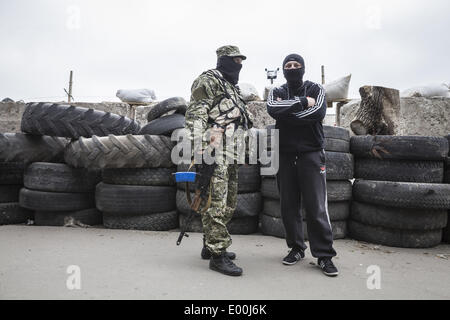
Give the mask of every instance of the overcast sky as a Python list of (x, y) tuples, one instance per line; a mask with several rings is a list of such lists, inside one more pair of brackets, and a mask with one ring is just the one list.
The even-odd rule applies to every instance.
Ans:
[[(402, 90), (414, 86), (432, 83), (450, 82), (449, 42), (450, 18), (450, 0), (401, 0), (363, 1), (359, 0), (299, 1), (282, 0), (260, 1), (220, 1), (210, 0), (188, 1), (175, 0), (155, 1), (133, 0), (122, 1), (102, 0), (91, 1), (35, 0), (0, 0), (0, 100), (8, 96), (14, 100), (37, 101), (60, 101), (64, 99), (64, 88), (68, 87), (69, 71), (74, 70), (73, 95), (76, 101), (120, 101), (115, 95), (118, 89), (153, 88), (159, 100), (173, 96), (181, 96), (189, 99), (191, 82), (202, 72), (216, 65), (215, 49), (226, 44), (236, 44), (247, 57), (240, 75), (240, 82), (252, 83), (262, 93), (264, 86), (269, 84), (264, 69), (280, 67), (283, 59), (288, 53), (299, 53), (304, 57), (306, 65), (305, 79), (321, 83), (321, 65), (325, 65), (326, 82), (352, 73), (349, 97), (359, 98), (358, 88), (363, 85), (379, 85)], [(281, 72), (275, 84), (282, 84), (284, 79)]]

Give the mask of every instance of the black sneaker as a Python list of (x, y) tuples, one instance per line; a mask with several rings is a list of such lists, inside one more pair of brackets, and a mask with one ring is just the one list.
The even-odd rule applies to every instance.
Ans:
[(291, 249), (287, 256), (282, 260), (283, 264), (288, 265), (293, 265), (295, 264), (301, 259), (305, 256), (303, 251), (295, 248)]
[(318, 265), (322, 270), (325, 275), (333, 277), (338, 275), (339, 273), (337, 269), (333, 263), (330, 257), (324, 257), (318, 259)]

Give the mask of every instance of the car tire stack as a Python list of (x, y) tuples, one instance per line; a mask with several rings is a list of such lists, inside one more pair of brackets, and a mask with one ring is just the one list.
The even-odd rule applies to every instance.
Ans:
[(444, 172), (444, 161), (448, 153), (448, 142), (445, 138), (416, 136), (354, 136), (351, 140), (351, 151), (355, 157), (355, 176), (356, 180), (353, 186), (353, 199), (349, 229), (350, 236), (354, 239), (384, 245), (396, 247), (419, 248), (433, 247), (441, 242), (442, 230), (447, 224), (447, 211), (450, 207), (450, 185), (443, 184)]
[[(449, 149), (449, 153), (445, 160), (444, 169), (444, 183), (449, 184), (450, 184), (450, 151)], [(450, 209), (448, 212), (447, 226), (443, 229), (443, 233), (442, 242), (449, 243), (450, 243)], [(446, 136), (450, 147), (450, 134)]]
[[(262, 208), (262, 198), (260, 190), (261, 179), (259, 172), (259, 165), (240, 165), (238, 175), (238, 191), (236, 208), (232, 218), (228, 224), (227, 228), (230, 234), (251, 234), (258, 231), (258, 217)], [(186, 196), (186, 187), (185, 183), (179, 183), (176, 197), (177, 209), (180, 214), (180, 226), (184, 226), (190, 210)], [(192, 220), (190, 226), (187, 231), (194, 232), (202, 232), (202, 224), (200, 215), (196, 214)], [(179, 163), (177, 171), (187, 171), (190, 166)], [(193, 191), (195, 186), (191, 182), (190, 186), (191, 200), (194, 195)], [(190, 171), (196, 171), (192, 167)]]
[(96, 184), (100, 181), (100, 172), (72, 168), (65, 164), (59, 163), (35, 162), (28, 166), (24, 174), (24, 187), (20, 191), (20, 205), (34, 211), (34, 224), (40, 226), (84, 226), (101, 225), (102, 221), (101, 213), (95, 207), (94, 193)]
[[(349, 152), (350, 147), (349, 144), (350, 138), (348, 130), (338, 127), (324, 126), (326, 159), (326, 166), (328, 211), (330, 218), (334, 239), (341, 239), (346, 237), (347, 233), (347, 220), (349, 216), (352, 191), (351, 183), (349, 180), (353, 178), (353, 157)], [(263, 176), (261, 190), (263, 197), (263, 210), (261, 216), (261, 230), (263, 234), (285, 238), (285, 231), (281, 217), (280, 200), (276, 178), (273, 174), (272, 176)], [(302, 207), (302, 212), (305, 241), (308, 238), (306, 220), (305, 222), (306, 212)], [(273, 126), (268, 126), (267, 129), (274, 129)], [(268, 134), (270, 142), (271, 136), (269, 130)]]

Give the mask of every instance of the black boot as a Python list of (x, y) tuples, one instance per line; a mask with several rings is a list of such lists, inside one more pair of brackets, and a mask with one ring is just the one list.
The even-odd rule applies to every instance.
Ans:
[(228, 257), (225, 252), (219, 255), (212, 255), (210, 259), (209, 268), (212, 270), (222, 273), (226, 275), (234, 276), (238, 276), (242, 275), (243, 270), (239, 267), (234, 264)]
[[(208, 260), (211, 258), (211, 254), (209, 250), (206, 248), (205, 243), (205, 237), (203, 237), (203, 249), (202, 247), (201, 255), (202, 259), (207, 260)], [(227, 255), (230, 260), (234, 260), (236, 258), (236, 254), (233, 252), (226, 252)]]

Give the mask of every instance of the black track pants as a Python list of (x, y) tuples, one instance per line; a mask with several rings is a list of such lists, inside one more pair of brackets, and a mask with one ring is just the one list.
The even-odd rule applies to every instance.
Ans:
[(333, 245), (333, 239), (331, 225), (328, 213), (325, 162), (325, 150), (301, 153), (302, 154), (284, 153), (280, 152), (279, 169), (277, 175), (277, 182), (280, 195), (281, 210), (282, 218), (286, 233), (286, 241), (289, 248), (295, 247), (305, 250), (307, 247), (304, 241), (303, 226), (301, 211), (301, 205), (305, 209), (306, 215), (308, 238), (312, 255), (317, 258), (322, 257), (332, 257), (336, 255)]

